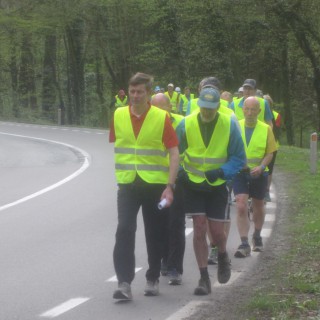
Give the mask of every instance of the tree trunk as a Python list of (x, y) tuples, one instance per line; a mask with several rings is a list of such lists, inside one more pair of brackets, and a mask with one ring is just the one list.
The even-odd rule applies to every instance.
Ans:
[[(287, 141), (288, 145), (294, 145), (295, 141), (293, 125), (293, 119), (291, 107), (291, 95), (290, 76), (290, 71), (288, 63), (288, 55), (287, 36), (284, 32), (281, 36), (282, 38), (281, 44), (282, 42), (282, 97), (284, 104), (284, 122), (286, 129)], [(286, 30), (285, 29), (284, 25), (282, 30)]]
[(32, 109), (37, 109), (36, 85), (35, 82), (34, 59), (32, 51), (32, 37), (30, 33), (26, 32), (22, 36), (21, 61), (20, 65), (19, 82), (19, 90), (20, 102), (22, 106), (26, 108), (30, 107)]
[(56, 35), (48, 35), (45, 39), (44, 59), (43, 64), (43, 70), (42, 93), (42, 110), (45, 112), (55, 112), (56, 106), (56, 101), (57, 97), (56, 86), (57, 79), (56, 78)]
[(12, 108), (14, 117), (18, 118), (20, 114), (19, 105), (17, 97), (18, 93), (18, 77), (17, 56), (16, 44), (11, 42), (10, 52), (10, 60), (9, 65), (11, 81), (12, 99)]
[(83, 45), (84, 29), (84, 23), (82, 20), (78, 19), (70, 26), (66, 28), (66, 39), (68, 50), (68, 64), (67, 68), (68, 78), (68, 86), (70, 101), (70, 107), (72, 107), (74, 112), (73, 117), (74, 123), (80, 125), (85, 108), (85, 93), (84, 70), (84, 64), (83, 57), (84, 49)]

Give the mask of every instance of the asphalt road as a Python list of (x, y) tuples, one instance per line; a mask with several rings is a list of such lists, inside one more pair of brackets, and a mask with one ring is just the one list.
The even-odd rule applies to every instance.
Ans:
[[(165, 277), (160, 278), (160, 297), (144, 297), (143, 293), (147, 263), (142, 222), (140, 214), (136, 239), (136, 277), (132, 285), (134, 300), (129, 303), (115, 303), (111, 297), (116, 285), (112, 256), (117, 219), (116, 204), (116, 183), (114, 175), (113, 152), (113, 145), (108, 144), (108, 131), (77, 128), (43, 126), (0, 122), (0, 270), (1, 274), (0, 297), (0, 320), (64, 319), (71, 320), (100, 320), (104, 319), (121, 320), (133, 319), (150, 320), (174, 320), (189, 317), (200, 307), (210, 301), (210, 296), (198, 298), (192, 294), (198, 280), (199, 275), (192, 247), (192, 221), (187, 220), (187, 241), (185, 259), (185, 272), (182, 285), (174, 287), (168, 285)], [(230, 290), (242, 274), (250, 271), (258, 261), (258, 253), (253, 253), (251, 257), (244, 259), (232, 259), (232, 277), (228, 284), (222, 285)], [(275, 204), (270, 202), (267, 206), (266, 224), (262, 234), (265, 244), (270, 236), (275, 218)], [(232, 226), (228, 243), (228, 250), (231, 257), (239, 244), (239, 238), (235, 226), (234, 204), (232, 210)], [(216, 281), (216, 266), (210, 266), (209, 271), (213, 287), (213, 295), (219, 294), (220, 285)]]

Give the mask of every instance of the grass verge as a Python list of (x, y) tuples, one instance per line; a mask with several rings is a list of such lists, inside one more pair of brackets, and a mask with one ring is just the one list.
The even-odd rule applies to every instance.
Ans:
[(288, 219), (288, 250), (284, 251), (280, 258), (276, 263), (272, 272), (271, 280), (265, 287), (257, 289), (253, 298), (246, 308), (246, 314), (250, 314), (249, 320), (273, 319), (277, 320), (298, 319), (320, 319), (320, 211), (319, 207), (320, 187), (320, 163), (318, 159), (318, 174), (310, 175), (309, 162), (309, 150), (292, 147), (282, 146), (277, 155), (276, 165), (278, 170), (286, 174), (288, 178), (286, 185), (286, 193), (290, 200), (290, 219)]

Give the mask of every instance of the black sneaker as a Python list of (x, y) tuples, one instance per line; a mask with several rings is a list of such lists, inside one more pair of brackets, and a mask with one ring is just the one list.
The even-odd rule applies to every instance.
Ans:
[(217, 273), (218, 275), (218, 279), (219, 283), (223, 284), (228, 282), (231, 276), (231, 262), (227, 253), (227, 252), (221, 257), (220, 253), (218, 256), (218, 269)]
[(121, 282), (123, 283), (119, 283), (118, 287), (119, 288), (115, 290), (113, 294), (113, 298), (120, 301), (128, 301), (132, 300), (132, 296), (130, 284), (126, 282)]
[(241, 243), (234, 255), (237, 258), (244, 258), (248, 256), (250, 256), (251, 250), (251, 248), (249, 244), (247, 243)]
[(257, 252), (262, 252), (263, 250), (263, 245), (262, 238), (261, 236), (259, 237), (253, 237), (252, 240), (252, 251)]
[(211, 293), (211, 282), (209, 278), (200, 278), (198, 285), (195, 289), (194, 292), (195, 295), (209, 295), (207, 294)]

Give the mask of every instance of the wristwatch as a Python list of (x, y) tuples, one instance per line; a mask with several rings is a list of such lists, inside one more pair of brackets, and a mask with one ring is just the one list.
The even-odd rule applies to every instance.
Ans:
[(260, 165), (260, 166), (263, 172), (264, 171), (265, 171), (266, 166), (264, 165)]
[(172, 191), (174, 191), (176, 186), (177, 185), (169, 183), (168, 182), (167, 187), (170, 187)]

